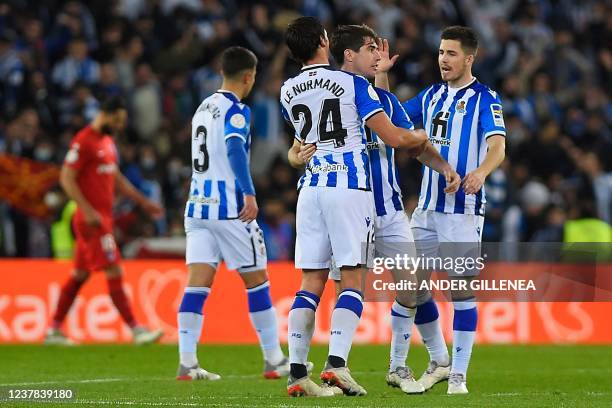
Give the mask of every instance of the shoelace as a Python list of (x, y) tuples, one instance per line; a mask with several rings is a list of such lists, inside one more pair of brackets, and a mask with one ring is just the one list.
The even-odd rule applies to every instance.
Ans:
[(411, 370), (406, 367), (398, 367), (395, 372), (400, 378), (401, 379), (409, 379), (414, 378), (412, 373)]
[(461, 384), (464, 380), (464, 378), (463, 374), (459, 373), (451, 373), (449, 377), (449, 383), (454, 384), (452, 385), (457, 385)]

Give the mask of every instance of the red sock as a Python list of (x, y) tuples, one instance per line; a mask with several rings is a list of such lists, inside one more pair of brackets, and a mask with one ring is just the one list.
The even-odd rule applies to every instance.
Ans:
[(73, 303), (80, 288), (85, 281), (80, 281), (71, 276), (61, 289), (60, 295), (55, 313), (53, 317), (52, 327), (56, 329), (60, 328), (69, 310)]
[(135, 327), (137, 323), (134, 317), (128, 300), (122, 285), (122, 276), (116, 276), (118, 277), (107, 278), (108, 285), (109, 291), (110, 296), (113, 302), (120, 314), (122, 318), (129, 327)]

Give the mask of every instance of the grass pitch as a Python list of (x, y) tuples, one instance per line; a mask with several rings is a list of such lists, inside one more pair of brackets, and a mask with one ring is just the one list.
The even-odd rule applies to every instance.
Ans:
[[(97, 407), (131, 406), (138, 407), (192, 407), (204, 406), (227, 407), (346, 407), (513, 407), (612, 407), (612, 346), (475, 346), (468, 376), (469, 396), (446, 396), (446, 383), (439, 384), (424, 395), (405, 395), (399, 389), (387, 387), (384, 378), (388, 362), (388, 347), (357, 345), (351, 352), (350, 364), (354, 377), (369, 391), (366, 397), (339, 397), (327, 399), (302, 398), (292, 399), (286, 396), (286, 380), (265, 380), (261, 377), (262, 363), (258, 346), (200, 346), (200, 361), (206, 369), (221, 374), (223, 378), (216, 382), (179, 382), (174, 379), (177, 362), (177, 347), (160, 345), (145, 347), (125, 345), (60, 347), (14, 345), (0, 347), (0, 396), (6, 399), (9, 389), (73, 389), (77, 398), (66, 402), (9, 401), (0, 399), (0, 405), (30, 407), (34, 406)], [(427, 356), (424, 348), (412, 346), (408, 363), (419, 376), (426, 366)], [(317, 374), (325, 359), (327, 347), (314, 346), (310, 354)]]

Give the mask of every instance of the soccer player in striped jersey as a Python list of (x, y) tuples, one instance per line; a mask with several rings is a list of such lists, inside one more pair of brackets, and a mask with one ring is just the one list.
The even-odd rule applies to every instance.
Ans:
[[(395, 149), (387, 145), (370, 127), (365, 128), (370, 167), (370, 175), (375, 207), (375, 248), (378, 255), (393, 258), (397, 255), (409, 254), (413, 259), (416, 255), (413, 236), (408, 218), (404, 210), (399, 182), (399, 174), (395, 165)], [(375, 76), (378, 66), (391, 66), (387, 40), (379, 40), (376, 33), (366, 25), (346, 25), (338, 27), (331, 37), (330, 42), (331, 53), (342, 70), (370, 78)], [(420, 393), (424, 391), (422, 385), (415, 380), (411, 370), (406, 365), (412, 328), (416, 310), (416, 292), (399, 290), (396, 294), (396, 298), (392, 306), (390, 319), (392, 331), (389, 371), (386, 378), (388, 384), (400, 388), (407, 393)], [(431, 144), (427, 142), (427, 147), (418, 158), (423, 164), (440, 173), (447, 181), (446, 191), (451, 194), (458, 190), (461, 179)], [(387, 114), (394, 125), (407, 129), (414, 129), (413, 125), (396, 96), (388, 91), (375, 87), (376, 92)], [(367, 47), (377, 47), (380, 55), (377, 66), (373, 67), (367, 64)], [(392, 270), (395, 281), (416, 281), (415, 275), (403, 270)], [(330, 277), (338, 282), (340, 277), (337, 268), (332, 268)]]
[[(319, 21), (311, 17), (302, 17), (293, 21), (286, 31), (286, 42), (293, 57), (303, 64), (302, 73), (285, 81), (280, 94), (283, 116), (295, 129), (295, 141), (288, 154), (292, 166), (306, 166), (305, 176), (300, 179), (296, 219), (296, 267), (303, 269), (301, 290), (297, 292), (288, 320), (288, 339), (291, 368), (287, 392), (292, 396), (331, 396), (334, 392), (319, 386), (309, 379), (305, 364), (313, 332), (315, 312), (328, 277), (332, 254), (341, 272), (341, 290), (332, 316), (328, 359), (320, 378), (327, 384), (338, 386), (346, 395), (365, 395), (366, 391), (351, 376), (346, 363), (362, 310), (361, 278), (363, 261), (362, 244), (367, 247), (372, 240), (375, 214), (369, 174), (370, 169), (363, 126), (364, 122), (392, 147), (402, 146), (420, 152), (426, 144), (424, 134), (394, 126), (384, 111), (377, 94), (365, 78), (347, 72), (331, 70), (329, 66), (329, 43), (326, 32)], [(364, 64), (375, 68), (379, 56), (375, 43), (363, 49), (368, 58), (364, 60)], [(307, 164), (301, 149), (303, 144), (314, 144), (314, 152)]]
[(180, 359), (177, 380), (219, 380), (219, 375), (207, 372), (199, 366), (196, 351), (203, 323), (202, 308), (211, 288), (219, 261), (224, 260), (229, 270), (236, 269), (245, 284), (251, 321), (257, 333), (264, 358), (264, 378), (277, 378), (288, 374), (288, 361), (281, 350), (278, 336), (276, 312), (272, 304), (266, 268), (266, 251), (262, 233), (255, 220), (258, 210), (254, 188), (249, 169), (250, 123), (250, 108), (239, 101), (248, 95), (255, 81), (257, 59), (251, 51), (241, 47), (230, 47), (222, 53), (222, 88), (202, 102), (193, 116), (192, 125), (192, 178), (190, 191), (185, 210), (185, 226), (187, 243), (186, 260), (189, 271), (188, 281), (178, 313), (179, 349)]
[[(472, 74), (472, 66), (477, 53), (478, 43), (475, 33), (470, 27), (452, 26), (442, 31), (438, 62), (443, 82), (426, 88), (403, 105), (406, 111), (415, 124), (421, 124), (426, 131), (431, 142), (462, 178), (462, 189), (455, 194), (444, 192), (446, 181), (430, 169), (424, 168), (419, 203), (412, 217), (411, 224), (419, 256), (434, 257), (449, 247), (439, 243), (463, 243), (463, 250), (476, 248), (481, 239), (484, 216), (485, 193), (483, 185), (486, 177), (503, 162), (505, 154), (505, 127), (503, 119), (501, 101), (497, 93), (479, 82)], [(419, 291), (417, 298), (417, 311), (415, 322), (430, 355), (430, 365), (419, 380), (427, 390), (437, 382), (449, 378), (447, 394), (467, 394), (466, 375), (474, 341), (477, 322), (476, 302), (472, 292), (468, 291), (451, 292), (454, 308), (453, 331), (453, 353), (451, 362), (438, 321), (438, 311), (429, 291)], [(420, 271), (419, 279), (428, 279), (432, 272)]]

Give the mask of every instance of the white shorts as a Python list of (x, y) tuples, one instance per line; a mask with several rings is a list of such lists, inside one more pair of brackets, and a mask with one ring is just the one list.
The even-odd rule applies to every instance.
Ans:
[[(479, 245), (481, 241), (484, 217), (479, 215), (443, 213), (416, 208), (411, 218), (411, 226), (415, 241), (418, 256), (428, 258), (452, 256), (479, 256)], [(474, 242), (478, 245), (469, 245)]]
[(186, 243), (186, 264), (207, 263), (215, 266), (222, 260), (226, 261), (227, 268), (231, 270), (236, 269), (241, 273), (257, 271), (265, 269), (267, 263), (266, 250), (262, 232), (255, 220), (248, 224), (240, 220), (219, 220), (201, 219), (185, 217)]
[[(413, 235), (410, 226), (410, 221), (404, 211), (398, 211), (381, 216), (376, 216), (375, 227), (375, 250), (376, 256), (393, 257), (397, 254), (402, 255), (406, 253), (415, 256), (416, 254)], [(330, 268), (329, 279), (340, 281), (340, 271), (333, 261)]]
[(368, 262), (367, 253), (373, 249), (375, 215), (373, 198), (371, 192), (359, 190), (320, 187), (302, 188), (298, 198), (296, 218), (296, 234), (295, 267), (303, 269), (326, 269), (330, 267), (332, 254), (338, 267), (360, 265)]

